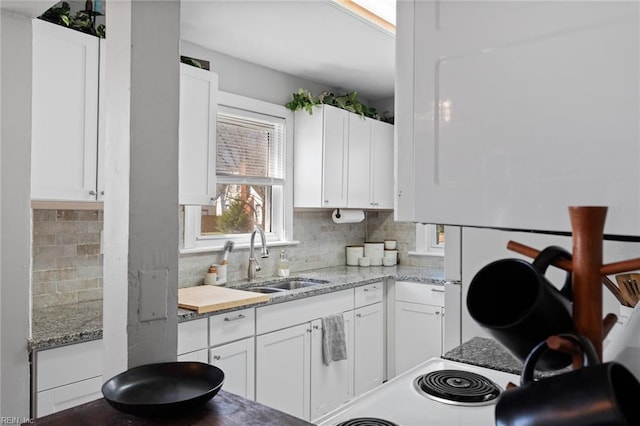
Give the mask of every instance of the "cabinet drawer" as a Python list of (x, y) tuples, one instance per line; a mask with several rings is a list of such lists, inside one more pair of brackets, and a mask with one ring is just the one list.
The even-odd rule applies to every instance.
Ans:
[(255, 335), (255, 308), (249, 308), (209, 317), (210, 324), (209, 335), (209, 345), (214, 346)]
[(65, 346), (48, 350), (37, 352), (37, 372), (37, 383), (36, 385), (37, 391), (41, 391), (95, 377), (102, 375), (103, 359), (102, 339), (93, 341)]
[(197, 362), (208, 363), (208, 350), (207, 348), (195, 351), (178, 355), (177, 361), (183, 362), (187, 361), (192, 362)]
[(400, 301), (438, 306), (444, 306), (444, 286), (440, 285), (427, 284), (411, 282), (405, 282), (401, 281), (395, 283), (395, 300)]
[(201, 319), (184, 322), (178, 324), (178, 340), (177, 345), (178, 349), (177, 353), (179, 355), (198, 350), (207, 348), (208, 344), (208, 326), (206, 317)]
[(256, 330), (259, 335), (317, 319), (330, 314), (352, 310), (354, 305), (354, 294), (353, 289), (347, 289), (283, 303), (256, 308), (257, 312)]
[(382, 281), (374, 283), (355, 288), (355, 308), (357, 308), (379, 302), (383, 301), (383, 294), (384, 284)]
[(41, 417), (82, 404), (88, 402), (98, 399), (102, 397), (101, 389), (102, 383), (102, 376), (63, 386), (58, 387), (37, 393), (37, 409), (36, 416)]

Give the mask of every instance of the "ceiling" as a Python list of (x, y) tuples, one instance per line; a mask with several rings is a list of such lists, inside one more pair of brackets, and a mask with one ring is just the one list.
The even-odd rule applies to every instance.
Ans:
[(356, 90), (362, 98), (372, 101), (390, 97), (394, 95), (395, 38), (393, 34), (376, 26), (329, 0), (222, 0), (198, 1), (183, 0), (181, 8), (181, 38), (215, 51), (240, 59), (346, 91)]
[[(230, 56), (313, 81), (344, 92), (357, 90), (361, 98), (371, 101), (392, 97), (394, 93), (395, 39), (393, 34), (373, 24), (330, 0), (181, 0), (182, 39)], [(25, 1), (21, 0), (2, 0), (2, 8), (29, 16), (36, 16), (54, 4), (56, 0)]]

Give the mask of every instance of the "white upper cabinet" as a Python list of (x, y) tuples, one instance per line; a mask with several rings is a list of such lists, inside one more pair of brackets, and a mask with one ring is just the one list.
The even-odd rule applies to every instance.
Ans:
[(371, 162), (372, 166), (371, 181), (370, 198), (374, 208), (381, 209), (394, 209), (393, 187), (394, 183), (394, 166), (393, 162), (394, 138), (394, 125), (376, 120), (370, 120), (372, 128), (371, 153)]
[(303, 110), (295, 112), (294, 189), (294, 207), (358, 208), (369, 209), (393, 209), (393, 125), (358, 115), (332, 106), (322, 105), (311, 114)]
[(215, 73), (184, 64), (180, 64), (181, 69), (180, 90), (179, 145), (179, 203), (186, 205), (210, 205), (215, 196), (216, 182), (215, 166), (216, 158), (216, 125), (218, 77)]
[(100, 194), (97, 186), (98, 140), (99, 38), (40, 20), (33, 19), (32, 123), (31, 198), (46, 200), (96, 201)]
[(640, 4), (633, 2), (442, 2), (407, 1), (398, 3), (396, 110), (397, 142), (396, 220), (534, 230), (571, 231), (568, 206), (587, 205), (609, 206), (605, 234), (640, 235), (639, 117), (640, 109), (639, 35)]
[(377, 209), (393, 209), (393, 125), (369, 118), (364, 118), (356, 114), (350, 114), (349, 124), (348, 181), (348, 198), (347, 207), (352, 208)]
[(347, 207), (347, 173), (348, 151), (349, 112), (331, 106), (323, 105), (313, 109), (313, 115), (304, 110), (295, 112), (294, 138), (294, 207)]

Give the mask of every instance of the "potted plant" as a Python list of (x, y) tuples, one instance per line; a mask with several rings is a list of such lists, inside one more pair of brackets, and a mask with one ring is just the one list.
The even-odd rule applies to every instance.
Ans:
[(360, 115), (363, 117), (367, 117), (386, 122), (393, 123), (393, 117), (389, 117), (388, 112), (380, 115), (375, 108), (368, 106), (360, 101), (356, 90), (345, 94), (337, 95), (330, 92), (324, 91), (316, 98), (308, 90), (300, 88), (298, 91), (292, 94), (292, 100), (284, 105), (292, 111), (304, 109), (311, 115), (313, 112), (313, 107), (322, 104), (334, 106)]

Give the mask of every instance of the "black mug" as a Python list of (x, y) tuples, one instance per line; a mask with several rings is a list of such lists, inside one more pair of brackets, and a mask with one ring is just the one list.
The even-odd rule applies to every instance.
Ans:
[(496, 426), (553, 426), (640, 425), (640, 412), (637, 408), (640, 384), (633, 374), (621, 364), (613, 362), (600, 364), (592, 344), (586, 337), (570, 334), (562, 334), (561, 337), (571, 340), (582, 348), (585, 367), (535, 381), (533, 375), (536, 364), (542, 355), (548, 351), (546, 341), (540, 342), (526, 359), (522, 373), (520, 387), (509, 389), (501, 394), (496, 405), (495, 412)]
[[(470, 315), (475, 321), (506, 348), (514, 357), (523, 362), (534, 347), (549, 336), (574, 332), (575, 328), (572, 317), (572, 307), (570, 301), (556, 288), (549, 282), (541, 271), (542, 267), (540, 263), (535, 266), (521, 259), (501, 259), (485, 266), (475, 275), (470, 284), (467, 295), (467, 308)], [(566, 367), (571, 364), (571, 355), (556, 351), (550, 351), (543, 355), (537, 367), (542, 370), (554, 370)]]

